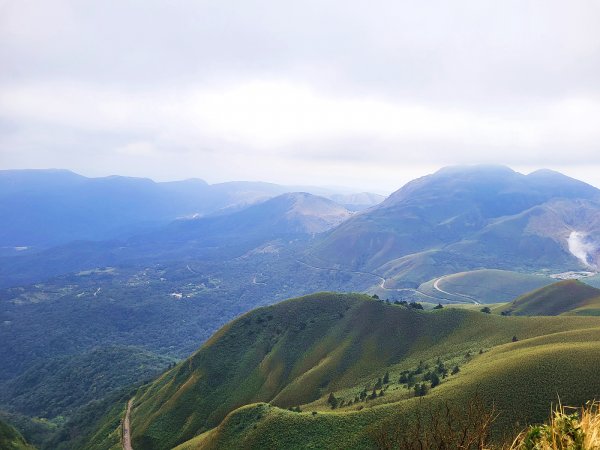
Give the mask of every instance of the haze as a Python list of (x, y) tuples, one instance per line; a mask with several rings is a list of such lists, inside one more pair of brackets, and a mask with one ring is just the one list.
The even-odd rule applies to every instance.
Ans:
[(329, 1), (280, 2), (272, 1), (143, 1), (95, 2), (14, 0), (0, 3), (0, 169), (64, 167), (89, 176), (120, 174), (166, 180), (199, 177), (211, 182), (243, 179), (292, 184), (342, 185), (385, 193), (413, 178), (449, 164), (502, 163), (524, 172), (546, 166), (599, 186), (600, 98), (600, 3), (592, 1), (457, 1), (453, 2)]

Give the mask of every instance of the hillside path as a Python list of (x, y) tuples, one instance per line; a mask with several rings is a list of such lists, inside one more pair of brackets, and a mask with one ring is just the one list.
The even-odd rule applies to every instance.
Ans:
[(128, 401), (127, 408), (123, 424), (123, 450), (133, 450), (131, 443), (130, 426), (130, 416), (133, 400), (133, 398)]
[(413, 292), (419, 295), (438, 301), (441, 299), (422, 292), (417, 289), (411, 288), (388, 288), (385, 286), (386, 280), (385, 278), (373, 272), (355, 271), (343, 269), (327, 267), (321, 267), (313, 265), (297, 259), (296, 262), (313, 269), (319, 270), (332, 271), (362, 275), (366, 275), (377, 278), (379, 281), (379, 287), (384, 290), (388, 291), (401, 292)]
[(447, 292), (439, 287), (439, 283), (444, 279), (448, 277), (448, 275), (437, 278), (434, 282), (433, 285), (434, 289), (444, 294), (446, 294), (452, 296), (456, 296), (464, 298), (473, 303), (477, 305), (481, 304), (480, 302), (471, 297), (464, 294)]

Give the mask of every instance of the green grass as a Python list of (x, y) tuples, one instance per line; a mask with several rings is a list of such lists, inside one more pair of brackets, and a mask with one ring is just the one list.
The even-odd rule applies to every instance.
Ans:
[(537, 290), (524, 295), (504, 307), (500, 307), (500, 311), (507, 311), (514, 315), (585, 315), (596, 316), (600, 315), (600, 289), (594, 288), (586, 284), (576, 280), (565, 280)]
[(180, 449), (255, 448), (320, 449), (359, 448), (376, 448), (374, 437), (383, 430), (407, 429), (416, 411), (448, 402), (460, 406), (477, 393), (488, 407), (494, 405), (499, 415), (493, 425), (492, 438), (498, 444), (510, 439), (527, 424), (544, 422), (552, 402), (556, 403), (560, 399), (564, 404), (581, 405), (596, 396), (600, 388), (600, 380), (596, 375), (600, 357), (600, 329), (594, 328), (552, 334), (501, 345), (472, 359), (456, 376), (451, 377), (421, 400), (412, 398), (358, 410), (339, 412), (318, 412), (315, 416), (311, 412), (295, 413), (266, 405), (250, 405), (234, 411), (216, 428), (181, 446)]
[[(521, 397), (510, 397), (510, 389), (526, 399), (527, 389), (537, 393), (538, 381), (532, 389), (530, 376), (534, 373), (545, 386), (533, 403), (537, 409), (527, 412), (526, 417), (537, 417), (538, 408), (546, 416), (548, 403), (557, 397), (552, 387), (561, 380), (573, 380), (573, 374), (553, 370), (552, 361), (559, 361), (563, 367), (576, 369), (595, 368), (594, 347), (584, 347), (575, 333), (596, 333), (600, 320), (588, 317), (505, 317), (452, 308), (426, 312), (379, 302), (362, 295), (328, 294), (324, 293), (291, 300), (250, 312), (224, 327), (190, 358), (137, 394), (132, 415), (133, 446), (151, 450), (171, 448), (211, 429), (210, 434), (198, 439), (226, 448), (230, 438), (247, 442), (247, 448), (272, 448), (280, 444), (287, 448), (304, 448), (313, 438), (315, 448), (335, 448), (341, 441), (347, 447), (366, 446), (370, 438), (367, 431), (383, 421), (399, 419), (395, 412), (414, 409), (415, 400), (396, 382), (401, 371), (416, 367), (420, 360), (432, 365), (439, 356), (448, 366), (461, 365), (461, 373), (444, 380), (426, 398), (460, 400), (480, 386), (490, 387), (484, 393), (487, 401), (498, 396), (515, 401)], [(332, 412), (324, 401), (330, 391), (349, 399), (365, 387), (370, 387), (386, 370), (390, 372), (391, 384), (382, 398)], [(256, 413), (250, 428), (242, 424), (251, 419), (238, 418), (257, 407), (244, 407), (257, 402), (268, 402), (273, 406)], [(568, 343), (562, 360), (553, 352), (559, 344), (538, 345), (536, 338)], [(318, 411), (317, 416), (280, 409), (298, 405), (305, 411)], [(573, 400), (586, 397), (590, 392), (576, 389)], [(575, 354), (579, 356), (576, 365), (567, 362)], [(550, 372), (533, 372), (538, 364)], [(593, 355), (585, 359), (578, 348)], [(510, 339), (516, 335), (522, 341), (514, 343)], [(359, 433), (348, 431), (357, 428), (364, 430)], [(600, 389), (595, 380), (590, 386)], [(518, 371), (535, 363), (529, 370)]]
[(419, 288), (421, 292), (454, 301), (469, 301), (464, 297), (471, 298), (483, 303), (494, 303), (511, 301), (517, 297), (538, 288), (551, 284), (556, 281), (545, 276), (493, 269), (483, 269), (457, 273), (442, 277), (438, 283), (439, 288), (454, 295), (443, 294), (432, 286), (438, 278), (422, 284)]

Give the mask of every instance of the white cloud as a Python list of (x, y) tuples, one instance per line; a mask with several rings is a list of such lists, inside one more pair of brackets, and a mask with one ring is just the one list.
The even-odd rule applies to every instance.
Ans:
[(600, 133), (596, 118), (600, 117), (600, 33), (597, 2), (544, 0), (396, 2), (377, 0), (367, 5), (357, 1), (318, 0), (296, 3), (261, 0), (210, 2), (180, 1), (167, 3), (156, 1), (87, 2), (22, 0), (3, 2), (0, 17), (0, 121), (0, 167), (49, 166), (71, 168), (85, 173), (118, 172), (159, 178), (194, 176), (221, 179), (262, 177), (267, 180), (298, 182), (315, 174), (331, 178), (320, 183), (342, 183), (351, 173), (393, 189), (399, 184), (397, 173), (420, 175), (423, 168), (460, 163), (496, 163), (535, 168), (546, 166), (578, 175), (598, 184), (592, 169), (600, 166)]
[[(548, 103), (526, 110), (494, 115), (465, 109), (451, 109), (433, 105), (395, 102), (375, 97), (343, 97), (328, 95), (304, 85), (280, 81), (256, 81), (227, 86), (201, 87), (192, 86), (186, 89), (126, 92), (68, 83), (62, 84), (13, 85), (0, 90), (0, 115), (6, 119), (29, 121), (67, 128), (77, 128), (88, 131), (144, 133), (154, 140), (164, 140), (163, 144), (184, 145), (199, 144), (203, 139), (232, 142), (264, 153), (279, 152), (308, 142), (308, 148), (320, 142), (351, 141), (385, 142), (388, 149), (375, 155), (383, 162), (393, 157), (393, 152), (408, 143), (425, 150), (420, 156), (427, 161), (432, 157), (441, 157), (444, 148), (453, 150), (459, 160), (472, 158), (483, 149), (501, 149), (503, 157), (530, 164), (527, 151), (537, 160), (537, 153), (559, 146), (570, 146), (568, 155), (547, 155), (547, 160), (555, 158), (571, 161), (574, 156), (597, 158), (596, 143), (600, 141), (600, 131), (596, 119), (600, 114), (600, 103), (591, 99), (573, 98)], [(351, 159), (353, 150), (348, 148), (346, 156)]]

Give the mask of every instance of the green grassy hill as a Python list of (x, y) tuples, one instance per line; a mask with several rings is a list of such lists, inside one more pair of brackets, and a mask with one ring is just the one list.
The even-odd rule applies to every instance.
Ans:
[(513, 315), (517, 315), (540, 316), (545, 315), (549, 316), (560, 315), (590, 315), (595, 316), (600, 315), (600, 289), (595, 288), (577, 280), (565, 280), (536, 290), (527, 294), (521, 296), (509, 304), (499, 308), (500, 310), (509, 312)]
[(13, 427), (1, 421), (0, 422), (0, 449), (5, 450), (34, 450), (34, 447), (29, 445), (18, 431)]
[(600, 388), (600, 381), (596, 375), (596, 368), (600, 361), (600, 330), (596, 329), (557, 333), (502, 345), (474, 358), (463, 367), (460, 373), (450, 378), (423, 398), (389, 399), (383, 404), (353, 407), (347, 410), (320, 411), (315, 415), (309, 410), (299, 413), (288, 411), (264, 403), (245, 406), (234, 411), (217, 427), (181, 445), (177, 450), (232, 448), (284, 448), (289, 449), (312, 448), (328, 449), (351, 448), (377, 448), (375, 439), (385, 433), (393, 435), (407, 429), (418, 411), (427, 411), (448, 402), (453, 405), (466, 407), (468, 399), (477, 394), (489, 408), (493, 403), (499, 415), (492, 428), (493, 439), (498, 445), (527, 424), (543, 422), (547, 416), (551, 403), (560, 400), (563, 404), (580, 405), (597, 396)]
[[(366, 448), (373, 447), (372, 434), (383, 424), (400, 420), (418, 404), (409, 388), (398, 382), (403, 371), (442, 365), (462, 367), (456, 375), (449, 375), (427, 395), (426, 399), (463, 401), (467, 394), (483, 386), (486, 401), (501, 399), (503, 407), (509, 407), (512, 401), (527, 399), (534, 405), (532, 410), (521, 408), (525, 419), (546, 418), (549, 405), (556, 397), (555, 385), (574, 401), (593, 397), (600, 388), (600, 381), (589, 381), (590, 369), (597, 367), (600, 345), (588, 344), (591, 336), (600, 337), (600, 319), (587, 317), (505, 317), (458, 309), (445, 309), (426, 312), (376, 301), (365, 296), (325, 293), (299, 298), (250, 312), (222, 328), (195, 354), (136, 395), (132, 416), (133, 448), (166, 449), (190, 440), (201, 448), (228, 448), (232, 442), (240, 442), (237, 448)], [(389, 382), (379, 386), (385, 395), (366, 401), (353, 401), (366, 387), (370, 392), (384, 372), (389, 372)], [(332, 411), (326, 401), (330, 392), (351, 405)], [(499, 421), (499, 430), (507, 430), (512, 420), (508, 415), (506, 422)], [(307, 412), (298, 413), (283, 409), (298, 406)], [(538, 377), (542, 386), (533, 388), (531, 377)], [(574, 354), (579, 358), (573, 365), (568, 361)], [(267, 401), (270, 405), (244, 406)], [(576, 387), (578, 378), (586, 387)], [(511, 342), (513, 336), (518, 336), (519, 342)], [(557, 371), (550, 364), (559, 364)], [(424, 376), (420, 371), (417, 382)]]
[[(538, 288), (551, 284), (556, 281), (545, 276), (493, 269), (483, 269), (471, 271), (456, 273), (431, 280), (419, 286), (419, 291), (429, 295), (435, 296), (452, 301), (460, 301), (464, 302), (473, 299), (483, 303), (491, 303), (508, 302), (519, 296)], [(435, 289), (436, 284), (439, 289)]]

